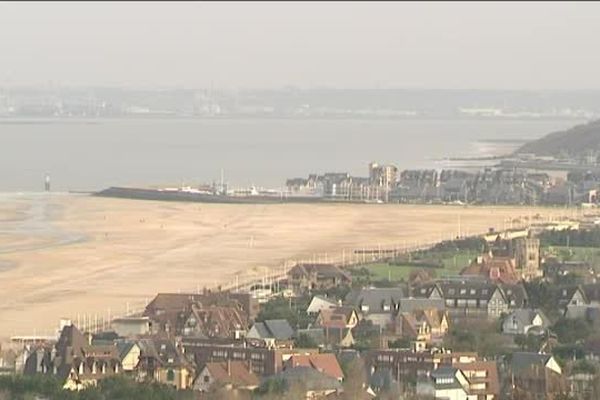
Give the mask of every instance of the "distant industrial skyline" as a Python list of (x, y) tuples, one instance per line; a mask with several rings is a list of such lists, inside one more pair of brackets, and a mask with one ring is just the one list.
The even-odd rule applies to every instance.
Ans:
[(0, 86), (57, 84), (65, 86), (159, 87), (239, 89), (296, 87), (301, 88), (375, 88), (559, 90), (600, 89), (600, 53), (600, 3), (594, 3), (323, 3), (209, 3), (14, 3), (0, 3)]

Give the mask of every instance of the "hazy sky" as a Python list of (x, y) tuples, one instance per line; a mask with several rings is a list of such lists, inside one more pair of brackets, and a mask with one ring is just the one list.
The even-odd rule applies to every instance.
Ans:
[(600, 3), (343, 3), (339, 2), (275, 3), (208, 3), (170, 2), (48, 3), (0, 3), (0, 84), (37, 84), (41, 83), (204, 87), (211, 85), (228, 88), (293, 86), (468, 88), (530, 89), (600, 89)]

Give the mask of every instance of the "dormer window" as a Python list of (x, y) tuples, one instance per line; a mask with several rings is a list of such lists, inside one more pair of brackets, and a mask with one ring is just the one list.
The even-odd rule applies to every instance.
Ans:
[(467, 293), (465, 292), (467, 292), (465, 288), (463, 288), (460, 290), (460, 294), (463, 295)]
[(383, 306), (383, 310), (385, 311), (389, 311), (390, 309), (390, 305), (388, 304), (384, 304)]
[(471, 295), (475, 295), (476, 291), (475, 289), (471, 289), (470, 292)]
[(362, 305), (361, 307), (361, 311), (366, 312), (370, 311), (369, 310), (369, 306), (367, 305)]

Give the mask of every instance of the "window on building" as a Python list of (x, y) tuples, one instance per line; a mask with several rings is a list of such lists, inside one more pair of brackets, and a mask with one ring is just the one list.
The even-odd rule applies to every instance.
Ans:
[(209, 383), (210, 381), (210, 377), (209, 375), (205, 375), (203, 379), (204, 383)]
[(172, 382), (175, 378), (175, 374), (173, 370), (171, 369), (170, 368), (167, 372), (167, 381)]

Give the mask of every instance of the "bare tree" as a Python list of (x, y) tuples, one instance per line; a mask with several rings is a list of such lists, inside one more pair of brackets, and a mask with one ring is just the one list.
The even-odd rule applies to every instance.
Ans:
[(363, 360), (357, 357), (356, 357), (346, 365), (344, 370), (345, 376), (344, 378), (342, 400), (353, 400), (360, 399), (367, 386), (366, 377), (366, 371)]

